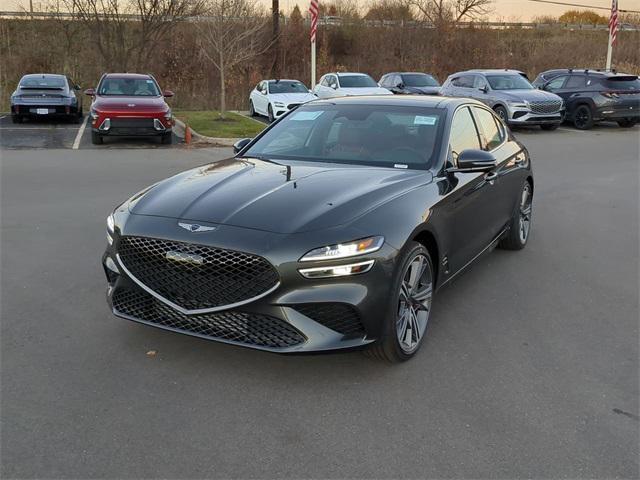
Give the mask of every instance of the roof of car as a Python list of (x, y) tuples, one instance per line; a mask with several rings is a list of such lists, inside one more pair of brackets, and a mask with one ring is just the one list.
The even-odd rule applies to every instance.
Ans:
[(263, 81), (272, 82), (278, 82), (282, 81), (291, 82), (296, 82), (303, 83), (299, 80), (295, 79), (268, 79)]
[(346, 104), (359, 105), (402, 106), (414, 107), (437, 108), (453, 108), (463, 104), (473, 104), (484, 105), (480, 102), (472, 99), (466, 98), (420, 95), (386, 95), (382, 96), (378, 95), (371, 95), (367, 96), (352, 96), (313, 100), (311, 103), (315, 105), (320, 104)]
[(633, 75), (620, 72), (597, 69), (575, 68), (564, 68), (560, 69), (553, 69), (541, 72), (540, 75), (559, 74), (574, 73), (576, 74), (581, 73), (585, 73), (591, 75), (599, 75), (608, 77), (625, 76), (633, 76)]
[(147, 79), (151, 78), (151, 74), (126, 73), (106, 73), (105, 76), (106, 77), (127, 78), (131, 78), (136, 79), (134, 78), (143, 79)]
[(39, 73), (37, 74), (27, 74), (22, 77), (23, 78), (41, 77), (58, 78), (65, 78), (65, 75), (59, 74)]
[(339, 76), (342, 75), (346, 75), (365, 76), (369, 76), (369, 75), (365, 73), (355, 72), (337, 72), (333, 73), (329, 73)]
[(457, 74), (471, 73), (490, 74), (512, 74), (523, 75), (524, 73), (523, 71), (512, 69), (473, 69), (462, 72), (457, 72)]
[(402, 72), (390, 72), (383, 75), (383, 76), (390, 75), (427, 75), (431, 76), (433, 75), (428, 73), (422, 72), (418, 72), (404, 71)]

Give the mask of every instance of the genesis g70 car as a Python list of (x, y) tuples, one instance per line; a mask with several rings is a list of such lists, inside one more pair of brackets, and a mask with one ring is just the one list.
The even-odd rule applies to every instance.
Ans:
[(492, 110), (475, 100), (424, 96), (390, 96), (386, 97), (348, 97), (310, 102), (288, 113), (255, 138), (237, 142), (235, 157), (177, 174), (139, 192), (114, 210), (107, 220), (108, 247), (102, 259), (108, 283), (108, 301), (115, 315), (156, 327), (218, 341), (281, 353), (316, 352), (368, 347), (378, 357), (400, 362), (414, 356), (425, 338), (434, 294), (480, 255), (496, 245), (513, 250), (524, 248), (529, 238), (534, 187), (529, 154)]

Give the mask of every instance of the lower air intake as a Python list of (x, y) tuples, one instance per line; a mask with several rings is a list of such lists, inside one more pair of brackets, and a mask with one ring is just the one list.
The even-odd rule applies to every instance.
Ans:
[(219, 312), (210, 314), (188, 315), (183, 314), (164, 304), (145, 292), (126, 288), (117, 288), (112, 297), (113, 306), (116, 312), (146, 322), (162, 327), (175, 330), (194, 335), (255, 346), (271, 348), (282, 348), (291, 347), (305, 342), (305, 337), (296, 329), (282, 320), (266, 315), (232, 311)]
[(364, 335), (365, 331), (358, 312), (350, 305), (342, 303), (309, 303), (295, 305), (292, 307), (300, 313), (334, 331), (347, 335)]

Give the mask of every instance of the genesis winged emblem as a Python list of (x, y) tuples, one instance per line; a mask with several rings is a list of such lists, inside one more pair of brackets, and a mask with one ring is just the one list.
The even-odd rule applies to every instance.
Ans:
[(212, 231), (216, 229), (216, 227), (204, 226), (198, 224), (194, 224), (179, 222), (178, 225), (183, 228), (191, 232), (205, 232)]

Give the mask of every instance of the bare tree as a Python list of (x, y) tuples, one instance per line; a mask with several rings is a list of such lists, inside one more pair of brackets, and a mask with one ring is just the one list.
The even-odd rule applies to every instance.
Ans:
[(408, 0), (411, 5), (414, 6), (421, 19), (436, 26), (440, 26), (465, 20), (475, 20), (491, 12), (491, 6), (494, 0)]
[(173, 28), (177, 22), (200, 13), (203, 0), (63, 0), (68, 11), (74, 12), (77, 19), (84, 23), (91, 33), (91, 37), (107, 68), (126, 71), (135, 57), (138, 68), (144, 68), (147, 59), (158, 43)]
[(220, 85), (220, 117), (225, 119), (226, 103), (226, 75), (229, 70), (267, 51), (272, 45), (273, 40), (269, 41), (269, 21), (262, 8), (258, 6), (255, 0), (207, 0), (206, 9), (207, 17), (196, 23), (199, 33), (200, 48), (202, 55), (219, 71)]

